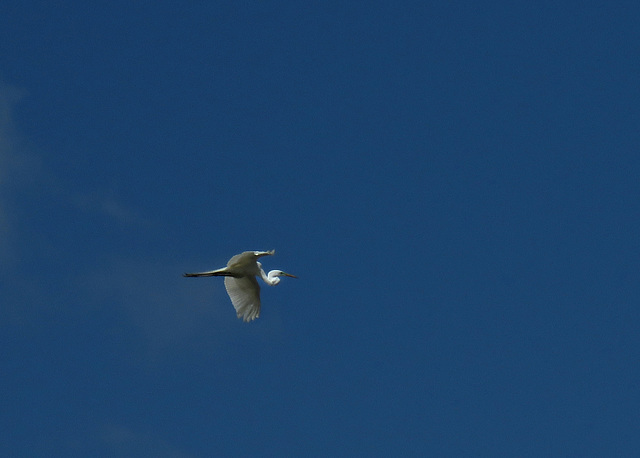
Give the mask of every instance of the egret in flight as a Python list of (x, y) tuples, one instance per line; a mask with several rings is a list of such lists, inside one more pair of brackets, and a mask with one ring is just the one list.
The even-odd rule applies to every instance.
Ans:
[(269, 251), (246, 251), (231, 258), (228, 262), (226, 267), (210, 271), (197, 273), (185, 273), (183, 277), (196, 277), (225, 276), (224, 282), (226, 290), (237, 313), (237, 317), (249, 322), (259, 317), (261, 304), (260, 299), (260, 287), (255, 276), (259, 276), (269, 285), (274, 286), (278, 284), (281, 276), (296, 278), (298, 277), (279, 270), (273, 270), (266, 274), (257, 258), (274, 254), (275, 250)]

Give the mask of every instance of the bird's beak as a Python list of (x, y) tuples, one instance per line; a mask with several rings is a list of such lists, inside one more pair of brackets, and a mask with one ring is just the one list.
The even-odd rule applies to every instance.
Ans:
[(299, 278), (296, 276), (291, 274), (285, 273), (283, 271), (282, 275), (293, 278)]

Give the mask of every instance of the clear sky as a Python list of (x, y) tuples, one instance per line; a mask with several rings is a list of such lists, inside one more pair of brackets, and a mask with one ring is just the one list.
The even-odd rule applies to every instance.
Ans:
[[(0, 456), (59, 456), (202, 457), (215, 456), (640, 456), (640, 7), (637, 1), (434, 2), (288, 1), (163, 2), (3, 0), (0, 13)], [(242, 250), (277, 250), (263, 265), (299, 275), (274, 287), (263, 286), (261, 318), (248, 324), (237, 319), (220, 278), (182, 278), (182, 272), (216, 269)]]

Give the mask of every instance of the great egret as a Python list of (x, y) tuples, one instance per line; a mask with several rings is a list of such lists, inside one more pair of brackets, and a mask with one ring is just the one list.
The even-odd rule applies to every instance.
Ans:
[(261, 304), (260, 299), (260, 288), (256, 278), (258, 274), (269, 286), (276, 286), (280, 281), (279, 277), (284, 276), (295, 278), (297, 277), (279, 270), (273, 270), (266, 274), (257, 258), (274, 254), (275, 250), (268, 251), (246, 251), (231, 258), (228, 262), (226, 267), (210, 271), (197, 273), (185, 273), (183, 277), (196, 277), (225, 276), (224, 282), (226, 290), (237, 313), (237, 317), (249, 322), (259, 317)]

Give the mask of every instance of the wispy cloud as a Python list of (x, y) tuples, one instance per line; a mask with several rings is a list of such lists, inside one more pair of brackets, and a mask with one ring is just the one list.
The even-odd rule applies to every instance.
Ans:
[(13, 255), (12, 250), (15, 222), (13, 218), (12, 201), (17, 189), (28, 183), (34, 167), (38, 167), (37, 162), (33, 156), (27, 153), (24, 141), (19, 134), (14, 124), (13, 111), (15, 106), (23, 96), (23, 92), (17, 88), (0, 82), (0, 258), (5, 265)]
[(148, 220), (137, 211), (122, 201), (113, 189), (108, 191), (96, 191), (91, 193), (75, 194), (71, 199), (76, 207), (84, 211), (92, 213), (98, 213), (120, 224), (127, 226), (144, 226), (150, 224)]
[(209, 282), (194, 282), (182, 277), (184, 269), (168, 260), (149, 261), (129, 259), (121, 259), (99, 268), (80, 280), (88, 300), (100, 307), (108, 307), (121, 314), (137, 329), (144, 342), (142, 359), (149, 362), (182, 353), (187, 349), (193, 351), (203, 345), (209, 348), (208, 354), (214, 349), (217, 342), (225, 340), (232, 331), (236, 318), (232, 306), (228, 302), (221, 281), (217, 286)]
[(136, 225), (145, 225), (149, 222), (138, 212), (121, 199), (114, 190), (77, 190), (69, 183), (65, 183), (63, 178), (54, 176), (43, 168), (41, 158), (33, 152), (37, 149), (20, 131), (14, 120), (14, 111), (25, 95), (25, 90), (0, 82), (0, 263), (7, 264), (12, 247), (23, 241), (17, 240), (17, 227), (19, 223), (15, 216), (20, 194), (27, 189), (38, 192), (45, 192), (43, 186), (50, 197), (49, 201), (64, 205), (70, 203), (83, 211), (100, 214), (116, 223), (129, 226)]
[(99, 434), (102, 444), (112, 456), (149, 456), (171, 458), (188, 458), (194, 456), (184, 451), (179, 449), (164, 439), (135, 431), (129, 428), (117, 425), (108, 425), (103, 427)]
[(10, 228), (7, 205), (7, 186), (6, 182), (9, 175), (9, 166), (13, 154), (12, 137), (13, 126), (12, 117), (12, 106), (15, 101), (16, 96), (11, 89), (5, 86), (0, 83), (0, 254), (6, 255), (8, 236), (9, 238)]

